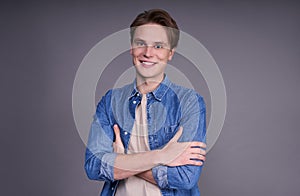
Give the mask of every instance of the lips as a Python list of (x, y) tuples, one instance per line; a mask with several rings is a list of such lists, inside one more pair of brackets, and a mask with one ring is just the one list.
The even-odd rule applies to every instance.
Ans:
[(140, 60), (141, 65), (144, 67), (148, 68), (154, 66), (156, 63), (155, 62), (147, 61)]

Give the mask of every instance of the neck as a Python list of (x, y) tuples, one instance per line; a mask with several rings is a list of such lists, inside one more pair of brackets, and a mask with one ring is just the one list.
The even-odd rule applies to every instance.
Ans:
[(138, 89), (140, 93), (145, 94), (151, 92), (153, 92), (159, 85), (163, 80), (164, 79), (164, 75), (161, 76), (161, 77), (157, 79), (149, 78), (143, 78), (137, 77), (137, 81), (136, 79), (137, 85), (137, 89)]

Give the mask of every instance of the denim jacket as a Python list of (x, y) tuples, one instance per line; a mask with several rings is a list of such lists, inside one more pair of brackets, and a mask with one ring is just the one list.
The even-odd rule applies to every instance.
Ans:
[[(114, 124), (119, 124), (121, 139), (125, 149), (125, 153), (127, 153), (132, 128), (134, 123), (136, 106), (140, 103), (142, 97), (136, 86), (136, 80), (134, 82), (121, 88), (109, 90), (98, 104), (91, 127), (85, 157), (85, 168), (87, 175), (90, 179), (96, 180), (105, 181), (101, 194), (105, 196), (111, 196), (115, 194), (119, 181), (114, 179), (113, 169), (116, 153), (114, 153), (112, 144), (115, 138), (113, 127)], [(206, 132), (206, 113), (205, 104), (203, 98), (193, 90), (173, 84), (166, 75), (164, 79), (155, 91), (147, 93), (147, 106), (148, 136), (149, 146), (151, 150), (163, 148), (175, 134), (181, 125), (183, 128), (183, 132), (178, 142), (193, 141), (198, 141), (205, 142)], [(153, 176), (163, 196), (184, 195), (200, 195), (198, 187), (198, 182), (202, 168), (202, 166), (198, 166), (188, 165), (172, 167), (160, 165), (152, 168)]]

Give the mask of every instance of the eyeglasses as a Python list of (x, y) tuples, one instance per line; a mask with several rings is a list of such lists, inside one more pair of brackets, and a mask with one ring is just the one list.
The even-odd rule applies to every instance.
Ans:
[(146, 41), (140, 40), (134, 40), (132, 46), (133, 44), (133, 48), (144, 48), (151, 47), (155, 49), (156, 50), (166, 49), (170, 49), (169, 45), (165, 43), (161, 42), (155, 42), (154, 44), (150, 45), (145, 42)]

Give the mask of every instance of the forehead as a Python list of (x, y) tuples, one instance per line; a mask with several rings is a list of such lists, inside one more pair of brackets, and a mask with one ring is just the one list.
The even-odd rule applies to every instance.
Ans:
[(144, 25), (136, 27), (133, 39), (139, 39), (144, 40), (150, 42), (163, 42), (168, 43), (168, 38), (166, 29), (167, 28), (157, 24), (147, 24), (145, 25)]

